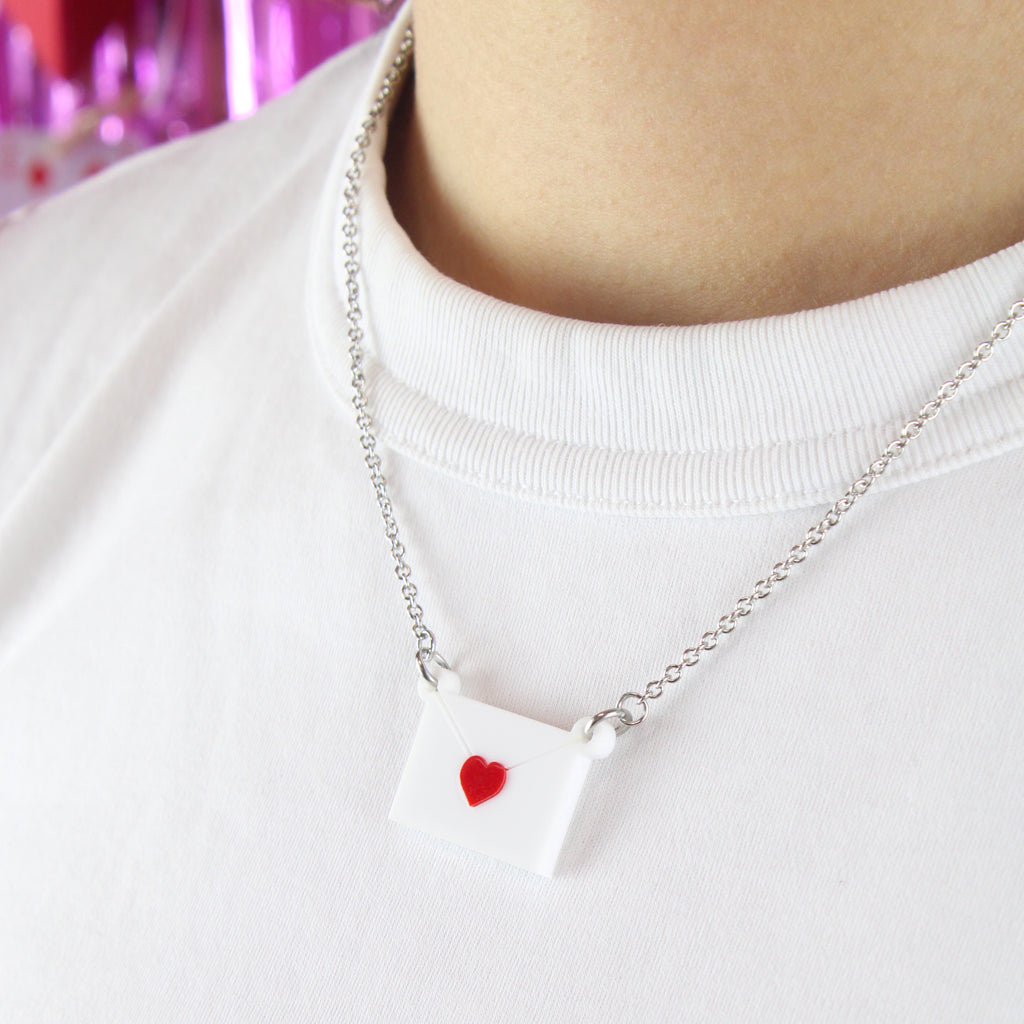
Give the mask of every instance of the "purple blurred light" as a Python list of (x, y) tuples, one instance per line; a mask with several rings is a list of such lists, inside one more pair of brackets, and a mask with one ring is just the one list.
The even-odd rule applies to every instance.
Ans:
[(125, 133), (125, 126), (124, 121), (121, 117), (114, 114), (109, 114), (101, 119), (98, 130), (99, 136), (104, 143), (110, 146), (116, 146), (123, 140)]
[(256, 61), (251, 0), (223, 0), (226, 64), (226, 75), (229, 116), (234, 119), (247, 117), (257, 109), (256, 79), (254, 68)]
[(228, 69), (229, 89), (241, 99), (231, 104), (232, 118), (245, 116), (261, 104), (288, 90), (301, 77), (324, 60), (353, 43), (371, 34), (386, 23), (387, 17), (368, 4), (354, 2), (340, 3), (335, 0), (224, 0), (226, 49), (229, 55), (236, 53), (245, 56)]
[(77, 111), (81, 105), (82, 99), (82, 90), (73, 83), (62, 79), (53, 81), (49, 85), (49, 99), (50, 123), (55, 133), (62, 134), (70, 131)]
[(93, 53), (93, 89), (96, 99), (100, 105), (113, 104), (121, 94), (126, 83), (128, 67), (128, 51), (124, 31), (120, 26), (111, 25), (103, 34), (97, 43)]
[(223, 119), (249, 116), (262, 104), (289, 90), (298, 79), (327, 58), (382, 27), (389, 18), (370, 4), (347, 0), (136, 0), (136, 15), (131, 25), (111, 25), (94, 45), (90, 69), (78, 79), (65, 80), (44, 69), (37, 60), (30, 29), (5, 18), (0, 0), (0, 215), (23, 202), (39, 199), (145, 146), (190, 134)]
[(292, 5), (286, 0), (272, 0), (267, 13), (267, 50), (266, 57), (267, 79), (269, 87), (275, 95), (285, 92), (296, 80), (295, 39)]

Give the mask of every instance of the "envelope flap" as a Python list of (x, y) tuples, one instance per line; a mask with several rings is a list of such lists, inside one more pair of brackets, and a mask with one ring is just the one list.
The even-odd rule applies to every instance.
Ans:
[(583, 743), (569, 731), (456, 694), (438, 692), (439, 710), (463, 739), (468, 753), (479, 755), (490, 761), (499, 761), (508, 768), (561, 752), (571, 757), (579, 753)]

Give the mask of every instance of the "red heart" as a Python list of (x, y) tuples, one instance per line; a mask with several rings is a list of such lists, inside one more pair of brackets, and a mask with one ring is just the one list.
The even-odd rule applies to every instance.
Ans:
[(482, 756), (474, 755), (465, 760), (460, 771), (460, 782), (470, 806), (476, 806), (498, 794), (505, 784), (507, 772), (506, 767), (497, 762), (487, 762)]

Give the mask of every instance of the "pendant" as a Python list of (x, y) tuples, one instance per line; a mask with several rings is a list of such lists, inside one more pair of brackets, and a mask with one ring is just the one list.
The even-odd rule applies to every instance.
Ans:
[(437, 686), (423, 679), (418, 689), (425, 706), (388, 816), (391, 820), (551, 878), (592, 760), (607, 756), (614, 747), (615, 729), (607, 722), (597, 722), (588, 741), (582, 729), (588, 719), (581, 719), (568, 731), (460, 695), (460, 678), (450, 669), (437, 669)]

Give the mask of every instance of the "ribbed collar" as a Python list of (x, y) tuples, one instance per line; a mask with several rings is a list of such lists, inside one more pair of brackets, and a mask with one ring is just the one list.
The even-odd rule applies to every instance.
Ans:
[[(1024, 242), (951, 272), (841, 304), (784, 316), (689, 327), (630, 327), (560, 318), (502, 302), (444, 277), (419, 254), (395, 220), (386, 199), (383, 158), (387, 125), (381, 125), (367, 154), (360, 208), (363, 296), (373, 417), (383, 444), (480, 485), (551, 501), (634, 514), (727, 514), (782, 510), (832, 501), (857, 476), (1024, 293)], [(887, 487), (938, 474), (1024, 444), (1024, 328), (1023, 324), (881, 481)], [(353, 140), (412, 16), (408, 2), (382, 37), (360, 101), (340, 141), (324, 191), (312, 254), (309, 284), (311, 322), (321, 362), (341, 401), (350, 402), (345, 316), (341, 196)]]

